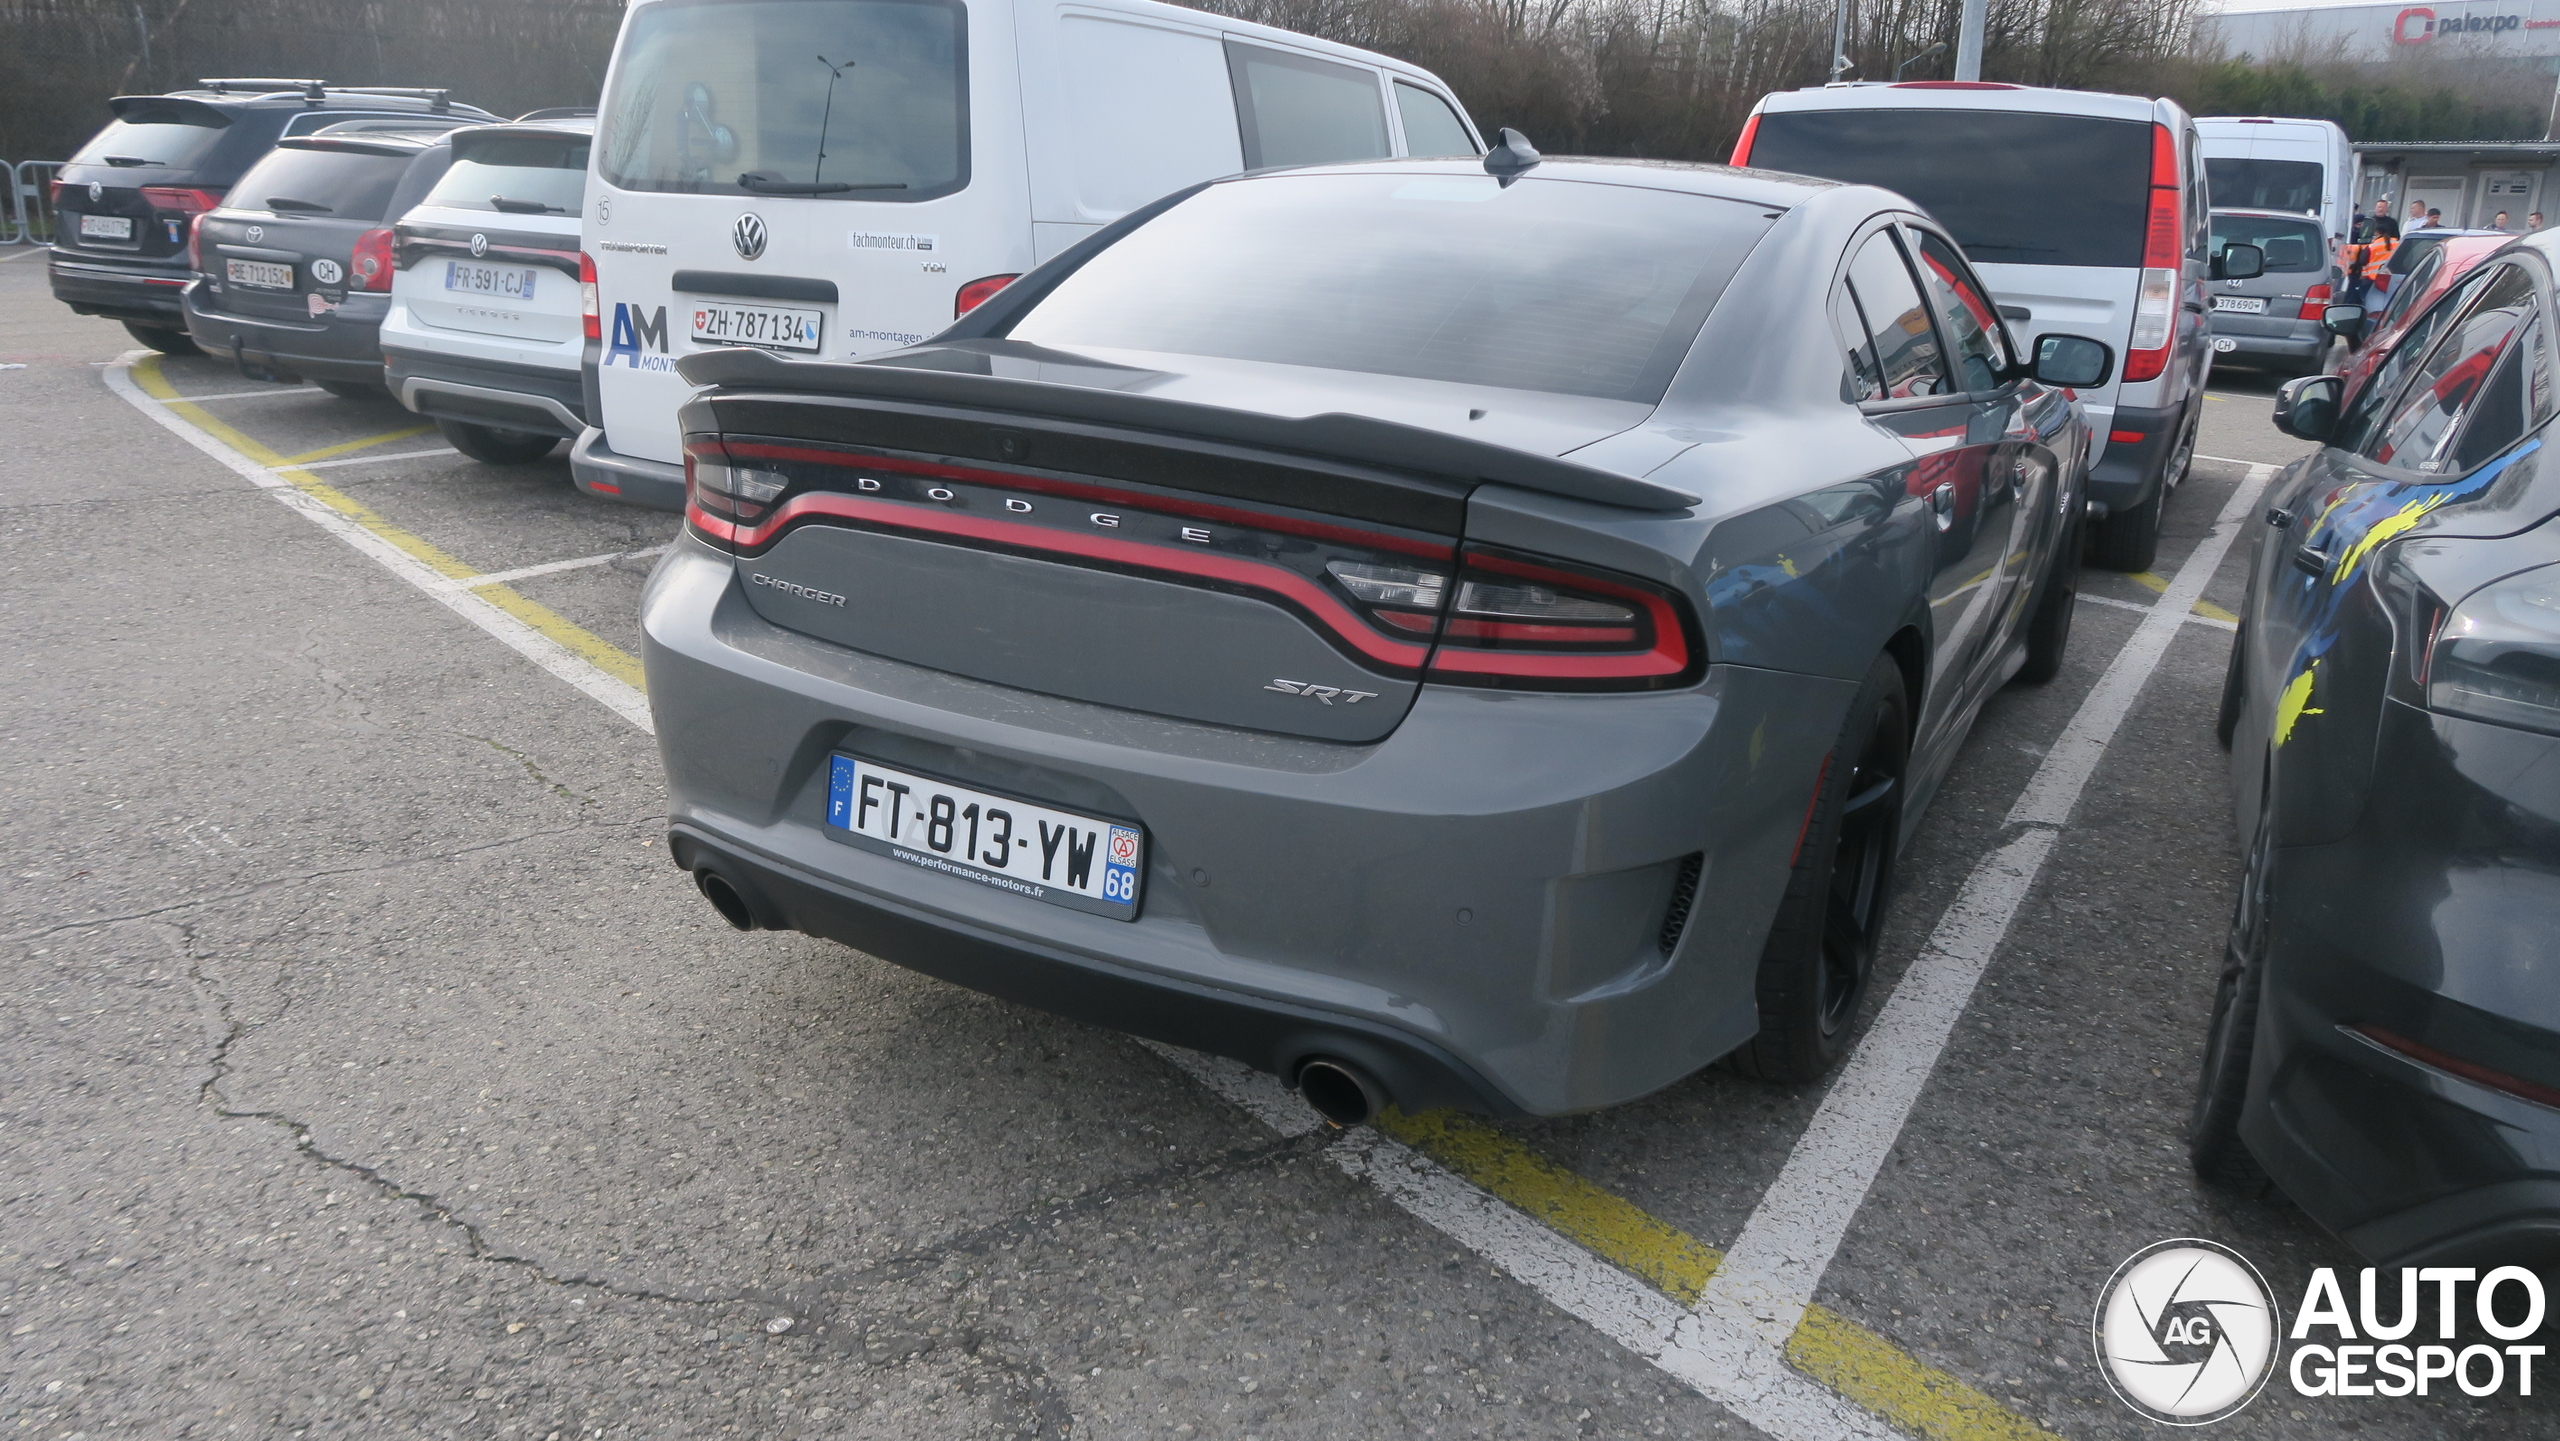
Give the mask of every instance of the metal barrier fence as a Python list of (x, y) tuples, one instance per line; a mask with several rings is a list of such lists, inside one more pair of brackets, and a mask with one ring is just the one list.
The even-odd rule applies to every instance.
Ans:
[(53, 161), (25, 161), (13, 165), (0, 160), (0, 244), (49, 244), (54, 237), (54, 215), (50, 198), (50, 181), (65, 162)]

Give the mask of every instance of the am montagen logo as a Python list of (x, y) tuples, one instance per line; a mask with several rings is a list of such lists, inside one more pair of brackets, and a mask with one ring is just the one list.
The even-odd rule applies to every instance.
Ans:
[[(2401, 1268), (2395, 1286), (2375, 1267), (2356, 1274), (2354, 1308), (2334, 1268), (2314, 1270), (2289, 1332), (2265, 1278), (2240, 1254), (2212, 1241), (2182, 1238), (2160, 1242), (2127, 1258), (2101, 1290), (2093, 1322), (2093, 1339), (2102, 1373), (2125, 1403), (2148, 1418), (2171, 1425), (2203, 1425), (2246, 1408), (2278, 1372), (2304, 1397), (2423, 1397), (2457, 1388), (2465, 1396), (2532, 1395), (2535, 1365), (2547, 1348), (2528, 1341), (2547, 1315), (2541, 1279), (2521, 1266)], [(2456, 1342), (2466, 1317), (2498, 1344)], [(2420, 1326), (2432, 1313), (2432, 1334)]]

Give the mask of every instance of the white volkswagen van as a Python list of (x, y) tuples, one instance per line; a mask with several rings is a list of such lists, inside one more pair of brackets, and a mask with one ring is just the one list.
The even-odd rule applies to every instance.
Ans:
[(683, 477), (676, 410), (691, 394), (673, 364), (694, 348), (744, 344), (803, 358), (852, 358), (921, 342), (1018, 275), (1130, 211), (1188, 184), (1247, 169), (1402, 155), (1480, 154), (1480, 139), (1445, 85), (1427, 71), (1350, 47), (1144, 0), (633, 0), (617, 43), (597, 124), (585, 220), (588, 422), (571, 455), (580, 488), (656, 508), (681, 509)]
[(2350, 139), (2336, 122), (2315, 119), (2255, 117), (2197, 117), (2195, 123), (2201, 142), (2214, 207), (2290, 211), (2311, 214), (2320, 220), (2323, 234), (2339, 242), (2348, 238), (2354, 218), (2356, 163)]

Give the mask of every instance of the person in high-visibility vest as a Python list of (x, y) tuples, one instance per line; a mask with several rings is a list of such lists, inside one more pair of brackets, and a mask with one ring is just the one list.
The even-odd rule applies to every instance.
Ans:
[(2387, 299), (2393, 278), (2387, 268), (2389, 259), (2398, 246), (2398, 241), (2387, 233), (2370, 239), (2363, 248), (2366, 257), (2363, 272), (2371, 295)]

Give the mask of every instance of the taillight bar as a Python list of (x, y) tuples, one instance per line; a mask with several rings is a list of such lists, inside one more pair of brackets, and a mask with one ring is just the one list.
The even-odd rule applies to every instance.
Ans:
[(140, 193), (145, 201), (158, 210), (170, 210), (189, 215), (197, 214), (218, 208), (222, 201), (222, 195), (204, 189), (177, 187), (154, 187), (142, 187)]
[(1749, 165), (1749, 157), (1756, 138), (1756, 133), (1762, 115), (1756, 110), (1746, 120), (1731, 153), (1729, 163), (1737, 168)]
[(2544, 1085), (2457, 1057), (2376, 1025), (2360, 1024), (2341, 1028), (2376, 1045), (2424, 1065), (2472, 1083), (2541, 1105), (2560, 1110), (2560, 1088)]
[(2122, 376), (2126, 382), (2153, 380), (2165, 372), (2175, 339), (2185, 244), (2182, 192), (2179, 184), (2177, 140), (2167, 127), (2155, 123), (2149, 211), (2146, 220), (2144, 257)]
[(578, 272), (581, 300), (583, 335), (586, 340), (600, 340), (601, 336), (599, 295), (597, 271), (591, 256), (583, 251), (578, 254)]

